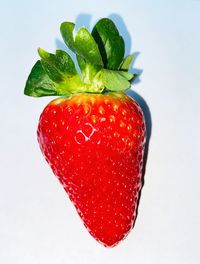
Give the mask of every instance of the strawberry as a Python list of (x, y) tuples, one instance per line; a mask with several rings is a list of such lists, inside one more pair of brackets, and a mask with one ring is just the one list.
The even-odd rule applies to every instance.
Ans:
[(82, 75), (80, 77), (71, 58), (66, 52), (59, 50), (54, 55), (41, 49), (38, 50), (41, 59), (36, 62), (26, 82), (25, 94), (36, 97), (50, 95), (63, 95), (48, 104), (41, 114), (38, 127), (38, 140), (42, 153), (63, 186), (74, 205), (84, 224), (92, 236), (106, 247), (112, 247), (118, 244), (131, 230), (135, 221), (139, 194), (142, 186), (141, 177), (146, 134), (144, 117), (140, 106), (131, 98), (123, 92), (130, 87), (130, 81), (136, 76), (128, 71), (134, 56), (130, 55), (124, 58), (124, 42), (113, 22), (108, 19), (101, 19), (95, 26), (91, 35), (85, 28), (81, 28), (74, 39), (73, 34), (74, 24), (69, 22), (62, 23), (61, 32), (66, 44), (76, 55)]

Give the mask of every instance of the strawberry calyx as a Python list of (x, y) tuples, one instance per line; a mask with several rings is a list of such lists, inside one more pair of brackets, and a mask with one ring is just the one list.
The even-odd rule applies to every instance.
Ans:
[(129, 55), (124, 58), (125, 48), (124, 41), (113, 21), (107, 18), (103, 18), (96, 23), (91, 33), (85, 28), (80, 28), (74, 36), (74, 32), (75, 24), (70, 22), (64, 22), (61, 24), (60, 31), (65, 43), (71, 51), (75, 53), (79, 68), (80, 68), (81, 74), (79, 74), (74, 63), (74, 62), (68, 53), (62, 50), (56, 50), (55, 54), (50, 53), (40, 48), (37, 50), (40, 58), (33, 67), (27, 79), (24, 91), (25, 95), (36, 97), (47, 96), (66, 96), (79, 93), (99, 93), (124, 91), (130, 88), (132, 79), (133, 81), (137, 75), (129, 72), (129, 68), (135, 56)]

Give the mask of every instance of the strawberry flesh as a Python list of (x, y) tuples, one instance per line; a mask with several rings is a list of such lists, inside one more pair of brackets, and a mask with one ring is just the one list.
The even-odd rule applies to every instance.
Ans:
[(141, 178), (144, 147), (146, 134), (144, 118), (141, 109), (135, 101), (123, 93), (110, 93), (108, 94), (84, 94), (74, 95), (69, 98), (59, 98), (48, 104), (41, 115), (38, 128), (38, 139), (41, 150), (50, 166), (68, 194), (84, 224), (92, 236), (106, 247), (111, 247), (117, 245), (119, 241), (125, 238), (133, 226), (135, 220), (138, 201), (138, 197), (141, 187)]

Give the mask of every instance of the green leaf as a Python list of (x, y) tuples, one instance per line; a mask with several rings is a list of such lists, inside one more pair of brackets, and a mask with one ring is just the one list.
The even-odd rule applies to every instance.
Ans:
[(55, 66), (62, 72), (66, 75), (71, 76), (78, 75), (78, 73), (76, 69), (75, 65), (71, 57), (65, 51), (61, 50), (56, 50), (56, 58), (57, 58)]
[(97, 43), (104, 63), (104, 67), (108, 69), (117, 70), (119, 67), (123, 59), (125, 50), (124, 40), (123, 39), (119, 34), (119, 33), (113, 21), (107, 18), (102, 18), (104, 19), (99, 20), (92, 30), (92, 35)]
[(62, 36), (64, 41), (69, 48), (74, 52), (76, 52), (76, 48), (75, 47), (73, 33), (75, 26), (75, 24), (71, 22), (63, 22), (60, 27), (61, 34)]
[[(37, 97), (41, 96), (54, 95), (67, 95), (75, 93), (83, 92), (86, 88), (80, 79), (79, 75), (77, 74), (72, 76), (67, 73), (64, 77), (62, 81), (56, 82), (51, 79), (52, 75), (54, 80), (55, 78), (54, 71), (56, 68), (47, 62), (40, 60), (42, 61), (37, 61), (37, 62), (32, 69), (27, 81), (26, 84), (24, 92), (27, 95)], [(44, 53), (46, 57), (47, 56), (49, 62), (49, 58), (51, 57), (50, 63), (54, 63), (53, 62), (54, 57), (50, 56), (48, 56), (48, 54)], [(58, 71), (61, 75), (63, 74)]]
[(84, 60), (81, 56), (77, 55), (76, 54), (76, 58), (80, 69), (82, 73), (83, 74), (85, 70), (86, 64), (85, 58)]
[[(73, 61), (71, 58), (65, 51), (61, 50), (57, 50), (55, 54), (48, 53), (48, 52), (40, 48), (38, 50), (39, 56), (40, 54), (42, 66), (52, 81), (56, 82), (57, 84), (65, 82), (70, 82), (77, 81), (81, 82), (80, 78), (76, 69)], [(81, 85), (83, 84), (78, 84)]]
[(39, 59), (33, 67), (30, 74), (29, 74), (25, 87), (24, 94), (29, 96), (38, 97), (52, 95), (58, 95), (58, 93), (56, 90), (56, 85), (49, 77), (46, 73), (43, 68), (40, 60)]
[(100, 52), (98, 48), (98, 46), (92, 36), (86, 28), (80, 28), (74, 40), (73, 31), (75, 26), (73, 23), (69, 22), (65, 22), (63, 23), (62, 23), (60, 28), (62, 36), (67, 46), (74, 52), (79, 56), (80, 56), (87, 61), (86, 62), (96, 65), (104, 66), (103, 65), (103, 64)]
[(77, 55), (77, 60), (82, 73), (82, 80), (85, 85), (87, 92), (91, 92), (93, 89), (93, 92), (99, 93), (99, 92), (103, 91), (104, 87), (101, 78), (101, 67), (88, 63), (81, 57)]
[(97, 73), (101, 70), (102, 67), (98, 65), (96, 65), (86, 62), (86, 60), (81, 57), (82, 56), (76, 55), (79, 66), (81, 70), (82, 76), (82, 80), (83, 82), (88, 84), (92, 84), (93, 80), (93, 79)]
[(130, 55), (129, 55), (124, 58), (120, 66), (120, 69), (123, 70), (127, 70), (128, 71), (130, 67), (132, 62), (134, 59), (134, 54)]
[(74, 64), (74, 63), (70, 56), (65, 52), (61, 50), (57, 50), (55, 54), (51, 54), (40, 48), (39, 47), (38, 52), (42, 60), (41, 61), (42, 65), (44, 69), (51, 79), (57, 83), (58, 83), (69, 80), (75, 76), (78, 78), (79, 76)]
[(134, 74), (126, 72), (127, 71), (117, 71), (117, 72), (128, 80), (128, 81), (134, 78)]
[(40, 48), (38, 48), (38, 54), (39, 54), (41, 58), (41, 62), (43, 67), (45, 71), (52, 80), (56, 82), (61, 82), (63, 80), (63, 76), (56, 67), (56, 60), (57, 60), (55, 55), (47, 52), (44, 50)]
[(103, 66), (102, 58), (97, 45), (95, 41), (91, 35), (86, 28), (81, 28), (77, 33), (75, 40), (76, 53), (92, 64), (96, 65), (100, 65)]
[(43, 68), (52, 81), (56, 82), (57, 83), (61, 82), (62, 80), (63, 82), (63, 76), (53, 65), (49, 63), (44, 60), (41, 60), (41, 63)]
[(102, 80), (104, 85), (108, 90), (113, 91), (123, 91), (128, 89), (131, 85), (129, 81), (117, 71), (103, 69), (101, 72), (102, 72)]

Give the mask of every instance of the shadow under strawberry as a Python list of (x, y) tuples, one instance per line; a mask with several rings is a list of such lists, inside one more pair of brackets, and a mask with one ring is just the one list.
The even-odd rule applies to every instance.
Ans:
[(145, 178), (146, 166), (148, 157), (149, 145), (151, 137), (152, 129), (152, 122), (151, 113), (148, 105), (144, 99), (144, 98), (134, 91), (132, 90), (128, 90), (126, 93), (136, 101), (140, 106), (143, 112), (146, 126), (146, 141), (143, 159), (142, 179), (142, 186), (139, 195), (137, 207), (136, 216), (135, 221), (133, 227), (134, 227), (138, 214), (139, 205), (141, 197), (142, 189), (145, 183)]

